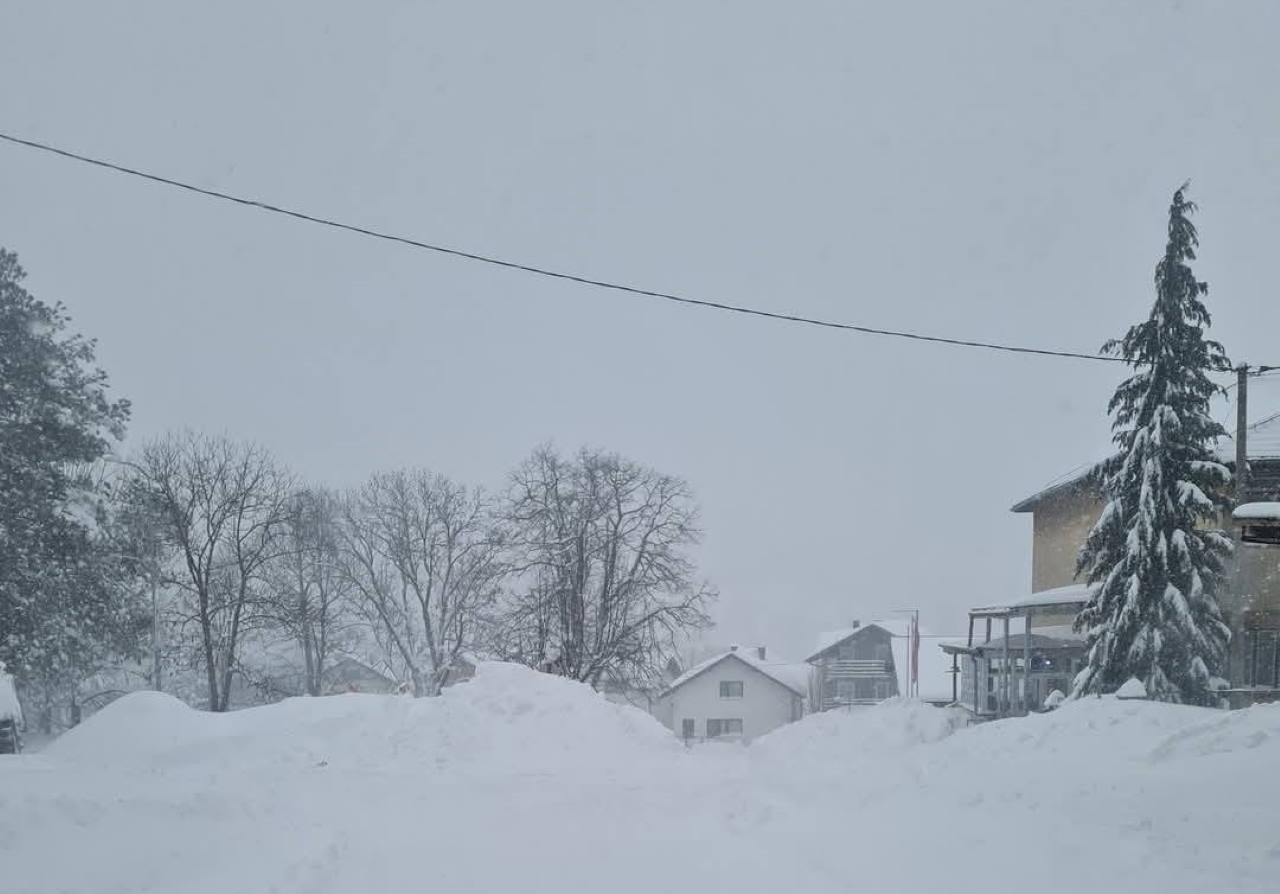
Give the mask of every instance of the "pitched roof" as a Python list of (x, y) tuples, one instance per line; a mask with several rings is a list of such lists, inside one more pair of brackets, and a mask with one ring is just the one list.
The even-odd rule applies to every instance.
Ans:
[[(1246, 436), (1248, 457), (1252, 460), (1280, 459), (1280, 412), (1270, 415), (1250, 425)], [(1087, 478), (1091, 470), (1098, 466), (1096, 462), (1080, 466), (1054, 480), (1039, 491), (1014, 504), (1010, 510), (1014, 512), (1031, 512), (1046, 499), (1087, 487)], [(1214, 448), (1214, 453), (1218, 460), (1225, 463), (1233, 463), (1235, 459), (1234, 436), (1228, 434), (1218, 440)]]
[(1101, 461), (1079, 466), (1053, 480), (1041, 490), (1021, 500), (1013, 505), (1010, 511), (1020, 513), (1033, 511), (1046, 499), (1084, 489), (1087, 485), (1087, 480), (1090, 474)]
[(909, 631), (909, 621), (890, 618), (889, 620), (877, 620), (866, 623), (824, 632), (819, 634), (815, 642), (815, 648), (805, 661), (811, 661), (830, 649), (850, 638), (874, 627), (881, 629), (893, 636), (907, 636)]
[(761, 660), (748, 651), (739, 649), (730, 649), (705, 660), (695, 665), (674, 680), (661, 694), (663, 696), (684, 685), (727, 659), (736, 659), (798, 695), (808, 696), (808, 677), (810, 670), (807, 665), (797, 665), (787, 662)]

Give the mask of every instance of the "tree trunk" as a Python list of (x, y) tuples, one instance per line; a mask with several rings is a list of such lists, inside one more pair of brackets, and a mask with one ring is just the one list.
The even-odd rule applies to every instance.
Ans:
[(208, 600), (207, 595), (202, 593), (200, 597), (201, 609), (201, 624), (209, 700), (209, 710), (216, 712), (222, 710), (220, 704), (217, 668), (215, 661), (211, 621), (209, 615)]

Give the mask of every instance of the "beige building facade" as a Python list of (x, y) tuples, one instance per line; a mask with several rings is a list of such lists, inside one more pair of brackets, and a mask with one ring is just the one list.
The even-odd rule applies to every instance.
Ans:
[[(1233, 634), (1227, 671), (1234, 705), (1280, 697), (1280, 547), (1238, 543), (1230, 579), (1219, 599)], [(1104, 505), (1099, 489), (1083, 474), (1052, 486), (1014, 505), (1011, 511), (1032, 514), (1032, 593), (1038, 593), (1082, 582), (1075, 577), (1077, 556)], [(1259, 450), (1249, 449), (1251, 474), (1248, 501), (1280, 500), (1280, 456), (1272, 455), (1271, 441), (1280, 438), (1280, 417), (1250, 430), (1258, 432)], [(1068, 619), (1042, 618), (1040, 622), (1060, 623)], [(1224, 522), (1223, 529), (1233, 535), (1230, 525)]]

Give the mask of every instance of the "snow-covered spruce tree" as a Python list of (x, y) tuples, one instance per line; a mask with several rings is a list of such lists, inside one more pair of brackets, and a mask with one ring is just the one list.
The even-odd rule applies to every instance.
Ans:
[(1189, 266), (1199, 240), (1189, 217), (1196, 207), (1184, 198), (1185, 184), (1174, 195), (1170, 211), (1167, 249), (1155, 268), (1156, 299), (1149, 318), (1103, 348), (1124, 358), (1135, 371), (1117, 389), (1109, 405), (1118, 453), (1095, 470), (1108, 501), (1081, 552), (1079, 566), (1091, 587), (1091, 597), (1075, 624), (1087, 637), (1087, 664), (1075, 679), (1074, 696), (1114, 691), (1134, 676), (1144, 682), (1150, 699), (1204, 705), (1217, 704), (1213, 681), (1222, 668), (1230, 635), (1217, 601), (1232, 543), (1224, 534), (1212, 529), (1224, 508), (1229, 471), (1215, 460), (1209, 445), (1225, 431), (1209, 415), (1209, 400), (1218, 389), (1207, 374), (1230, 368), (1222, 345), (1204, 337), (1211, 318), (1202, 300), (1208, 285), (1196, 280)]

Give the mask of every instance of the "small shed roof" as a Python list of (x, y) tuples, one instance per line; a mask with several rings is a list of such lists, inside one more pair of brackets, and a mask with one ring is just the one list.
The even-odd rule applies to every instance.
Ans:
[[(1031, 634), (1030, 649), (1037, 651), (1051, 651), (1082, 648), (1084, 641), (1083, 636), (1075, 633), (1068, 627), (1061, 628), (1044, 628)], [(1005, 648), (1005, 637), (998, 637), (988, 642), (976, 643), (970, 648), (961, 643), (946, 643), (941, 647), (945, 654), (1002, 653)], [(1026, 633), (1016, 633), (1008, 636), (1008, 650), (1015, 654), (1020, 654), (1027, 648)]]
[(1040, 591), (1007, 603), (974, 608), (969, 612), (974, 617), (1007, 617), (1023, 616), (1037, 608), (1061, 607), (1068, 608), (1081, 606), (1089, 600), (1089, 585), (1081, 583)]
[(1238, 521), (1269, 521), (1280, 522), (1280, 502), (1256, 502), (1244, 504), (1236, 508), (1233, 514), (1233, 518)]

